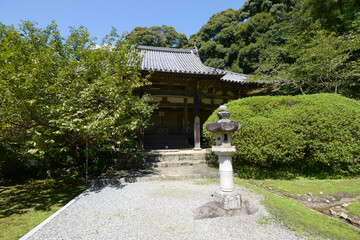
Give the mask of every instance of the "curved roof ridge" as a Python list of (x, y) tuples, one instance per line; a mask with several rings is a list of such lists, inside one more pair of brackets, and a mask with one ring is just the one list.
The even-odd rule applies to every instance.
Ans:
[(187, 49), (171, 48), (159, 47), (149, 46), (145, 46), (141, 45), (137, 47), (139, 48), (137, 49), (144, 50), (156, 51), (169, 52), (186, 53), (197, 53), (197, 50), (195, 49)]

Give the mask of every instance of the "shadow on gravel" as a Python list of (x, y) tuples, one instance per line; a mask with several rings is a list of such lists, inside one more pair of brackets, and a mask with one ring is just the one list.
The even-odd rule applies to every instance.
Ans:
[(146, 167), (148, 168), (142, 168), (126, 170), (121, 170), (109, 172), (103, 175), (98, 178), (91, 181), (91, 185), (94, 186), (106, 186), (111, 185), (109, 186), (121, 185), (122, 182), (133, 183), (133, 182), (137, 182), (139, 178), (144, 177), (150, 176), (154, 175), (158, 173), (158, 171), (151, 167)]
[(93, 186), (86, 191), (83, 195), (85, 196), (92, 192), (96, 193), (100, 193), (105, 187), (108, 187), (121, 190), (122, 189), (126, 186), (128, 185), (126, 184), (113, 184), (115, 185), (101, 186)]
[(1, 186), (0, 201), (0, 218), (8, 217), (14, 214), (22, 214), (27, 212), (32, 209), (46, 211), (50, 211), (54, 205), (58, 205), (63, 206), (86, 189), (85, 188), (83, 181), (78, 180), (72, 181), (50, 180), (29, 181), (28, 183), (11, 186)]

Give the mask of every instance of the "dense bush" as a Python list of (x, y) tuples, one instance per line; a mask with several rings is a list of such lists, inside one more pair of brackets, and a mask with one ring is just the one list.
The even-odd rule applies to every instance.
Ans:
[[(80, 146), (70, 149), (66, 156), (69, 159), (65, 160), (59, 154), (59, 159), (64, 161), (48, 161), (48, 159), (42, 159), (29, 153), (27, 148), (21, 145), (13, 144), (0, 143), (0, 183), (5, 185), (21, 183), (30, 179), (43, 179), (47, 178), (60, 179), (76, 179), (85, 177), (85, 149)], [(94, 178), (98, 177), (102, 174), (110, 170), (115, 170), (130, 169), (136, 167), (142, 166), (143, 162), (143, 153), (141, 147), (137, 142), (133, 140), (114, 150), (102, 148), (102, 144), (93, 144), (89, 146), (89, 177)]]
[(0, 184), (8, 183), (12, 183), (14, 181), (22, 181), (31, 178), (43, 178), (46, 174), (46, 170), (42, 166), (42, 164), (38, 158), (28, 153), (25, 148), (19, 145), (15, 145), (0, 143)]
[[(316, 94), (314, 95), (288, 96), (276, 96), (253, 97), (236, 100), (226, 104), (231, 114), (230, 119), (239, 121), (243, 128), (234, 135), (234, 145), (236, 145), (237, 151), (233, 159), (234, 171), (243, 177), (269, 177), (282, 175), (286, 176), (297, 175), (333, 176), (340, 175), (355, 175), (360, 173), (360, 102), (334, 94)], [(205, 127), (208, 122), (213, 122), (218, 119), (215, 111), (204, 125), (204, 136), (207, 141), (214, 141), (210, 132), (206, 131)]]

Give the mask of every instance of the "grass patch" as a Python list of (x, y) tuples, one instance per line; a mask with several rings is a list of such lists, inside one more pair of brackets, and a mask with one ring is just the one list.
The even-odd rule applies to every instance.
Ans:
[(23, 214), (15, 214), (11, 216), (4, 218), (0, 218), (0, 239), (18, 239), (24, 235), (43, 221), (54, 213), (62, 207), (58, 206), (54, 206), (48, 211), (39, 211), (31, 210)]
[(340, 192), (345, 192), (351, 195), (360, 195), (360, 178), (350, 179), (328, 179), (324, 180), (301, 178), (291, 180), (248, 180), (249, 183), (266, 188), (270, 187), (286, 195), (295, 194), (306, 194), (311, 193), (315, 195), (320, 195), (320, 191), (325, 195), (334, 194)]
[(199, 185), (208, 185), (216, 183), (218, 183), (221, 181), (218, 179), (205, 179), (201, 180), (196, 180), (195, 179), (194, 184)]
[(311, 238), (317, 238), (319, 237), (327, 239), (327, 238), (334, 239), (360, 239), (360, 230), (312, 210), (306, 207), (294, 200), (283, 198), (247, 183), (242, 182), (238, 180), (233, 181), (239, 185), (253, 189), (265, 196), (263, 203), (268, 211), (279, 221), (283, 222), (286, 226), (295, 231), (299, 234), (307, 236)]
[(345, 208), (349, 211), (350, 211), (351, 214), (355, 215), (360, 218), (360, 201), (358, 200), (359, 201), (355, 201), (351, 203), (348, 207)]
[(18, 239), (28, 232), (71, 200), (85, 189), (83, 181), (65, 181), (48, 179), (50, 180), (43, 180), (31, 181), (25, 184), (10, 186), (0, 186), (1, 191), (0, 196), (0, 239)]

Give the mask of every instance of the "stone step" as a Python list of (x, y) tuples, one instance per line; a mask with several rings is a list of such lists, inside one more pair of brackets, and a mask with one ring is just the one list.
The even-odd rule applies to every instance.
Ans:
[(161, 168), (171, 167), (184, 166), (191, 166), (206, 165), (206, 160), (194, 160), (188, 161), (184, 160), (186, 161), (166, 161), (152, 162), (146, 163), (147, 168), (148, 167)]
[(160, 149), (188, 149), (192, 147), (187, 143), (175, 143), (171, 144), (167, 143), (168, 144), (159, 143), (156, 143), (152, 144), (144, 144), (144, 148), (145, 150)]
[(166, 155), (156, 154), (148, 154), (146, 157), (146, 161), (149, 162), (158, 162), (162, 161), (171, 162), (171, 161), (176, 162), (181, 161), (179, 162), (186, 161), (202, 161), (200, 160), (206, 161), (206, 154), (180, 154), (182, 155), (176, 154), (170, 154)]
[(157, 150), (151, 151), (146, 153), (145, 162), (146, 167), (160, 168), (175, 167), (182, 166), (191, 166), (206, 165), (207, 161), (207, 156), (208, 152), (206, 149), (198, 150), (189, 149), (187, 150)]

